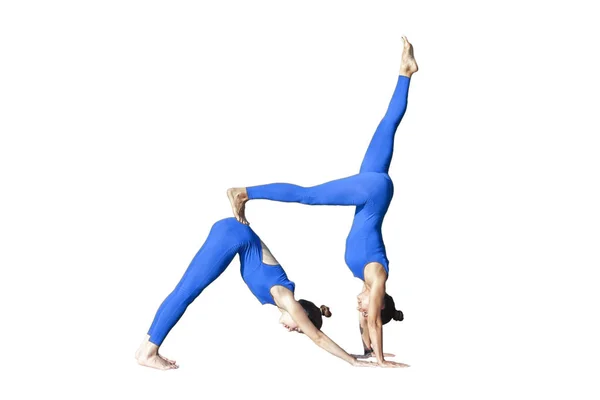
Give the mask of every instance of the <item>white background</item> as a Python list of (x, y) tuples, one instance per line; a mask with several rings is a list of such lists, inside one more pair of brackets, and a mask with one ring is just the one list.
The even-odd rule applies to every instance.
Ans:
[[(67, 399), (144, 398), (394, 398), (413, 399), (598, 398), (598, 282), (600, 225), (598, 95), (600, 91), (597, 16), (583, 1), (566, 2), (396, 1), (228, 1), (212, 2), (102, 1), (4, 1), (0, 7), (0, 53), (1, 295), (2, 387), (10, 399), (52, 397)], [(412, 368), (395, 370), (353, 368), (319, 349), (306, 338), (277, 326), (277, 308), (260, 305), (240, 279), (238, 259), (189, 309), (162, 346), (163, 354), (180, 362), (180, 370), (164, 372), (138, 366), (133, 356), (162, 300), (173, 288), (216, 220), (230, 216), (226, 188), (281, 181), (309, 185), (354, 174), (395, 86), (403, 33), (413, 42), (420, 69), (411, 82), (408, 110), (398, 132), (391, 172), (397, 190), (383, 227), (391, 270), (388, 289), (407, 318), (384, 327), (384, 348)], [(297, 286), (297, 296), (330, 306), (334, 317), (325, 321), (323, 330), (349, 352), (361, 351), (354, 300), (362, 285), (345, 267), (342, 252), (354, 209), (339, 207), (317, 207), (257, 201), (248, 205), (248, 218)]]

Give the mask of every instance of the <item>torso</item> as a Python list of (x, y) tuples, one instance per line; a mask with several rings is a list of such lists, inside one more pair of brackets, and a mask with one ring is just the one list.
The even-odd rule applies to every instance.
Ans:
[(241, 275), (247, 285), (252, 292), (262, 304), (276, 304), (270, 292), (271, 287), (278, 285), (285, 287), (294, 292), (295, 284), (289, 280), (285, 272), (267, 247), (253, 231), (245, 225), (240, 224), (248, 229), (251, 233), (251, 238), (248, 243), (240, 252)]
[(378, 262), (384, 267), (385, 271), (389, 273), (388, 261), (381, 231), (383, 220), (388, 209), (393, 196), (393, 184), (388, 174), (368, 172), (371, 176), (369, 180), (369, 186), (370, 200), (362, 206), (356, 207), (353, 223), (346, 241), (345, 261), (355, 277), (364, 280), (364, 267), (371, 262)]
[(260, 241), (262, 252), (262, 261), (264, 264), (271, 265), (279, 265), (279, 264), (270, 251), (266, 245), (262, 241)]

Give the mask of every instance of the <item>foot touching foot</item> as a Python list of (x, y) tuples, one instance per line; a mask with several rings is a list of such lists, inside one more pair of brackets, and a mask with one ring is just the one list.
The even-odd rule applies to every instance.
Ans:
[(137, 361), (140, 365), (158, 369), (162, 370), (175, 369), (179, 368), (175, 361), (170, 360), (164, 357), (158, 353), (158, 346), (150, 342), (148, 335), (136, 352), (135, 357)]
[(247, 225), (249, 224), (245, 216), (245, 204), (248, 200), (247, 192), (245, 188), (231, 188), (227, 190), (227, 195), (231, 204), (233, 213), (236, 219), (240, 222)]
[(406, 76), (410, 78), (412, 74), (418, 71), (418, 66), (414, 57), (412, 44), (409, 42), (405, 36), (403, 36), (404, 45), (400, 70), (400, 75)]

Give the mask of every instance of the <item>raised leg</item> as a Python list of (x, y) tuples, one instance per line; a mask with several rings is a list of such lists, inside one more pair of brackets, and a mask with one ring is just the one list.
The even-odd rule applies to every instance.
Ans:
[(359, 174), (353, 176), (332, 181), (319, 185), (311, 187), (304, 187), (292, 184), (284, 183), (276, 183), (259, 186), (255, 186), (246, 188), (248, 199), (261, 199), (284, 202), (294, 202), (309, 205), (331, 205), (354, 206), (363, 205), (368, 199), (369, 194), (368, 189), (368, 178)]
[(407, 101), (411, 75), (418, 70), (418, 69), (413, 53), (412, 46), (403, 36), (404, 46), (402, 57), (402, 63), (396, 87), (386, 113), (375, 131), (361, 165), (360, 172), (373, 172), (388, 173), (393, 153), (394, 142), (395, 134), (405, 112), (407, 107)]

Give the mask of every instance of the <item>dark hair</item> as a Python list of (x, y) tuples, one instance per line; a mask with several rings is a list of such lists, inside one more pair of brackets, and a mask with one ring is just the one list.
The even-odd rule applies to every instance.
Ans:
[(385, 324), (392, 320), (402, 321), (404, 318), (402, 311), (395, 309), (395, 304), (393, 298), (387, 294), (385, 294), (384, 303), (384, 307), (381, 311), (382, 324)]
[(319, 308), (313, 303), (307, 300), (302, 299), (298, 301), (302, 306), (307, 314), (310, 320), (317, 329), (321, 329), (323, 321), (322, 319), (322, 315), (328, 318), (332, 315), (328, 307), (323, 305)]

